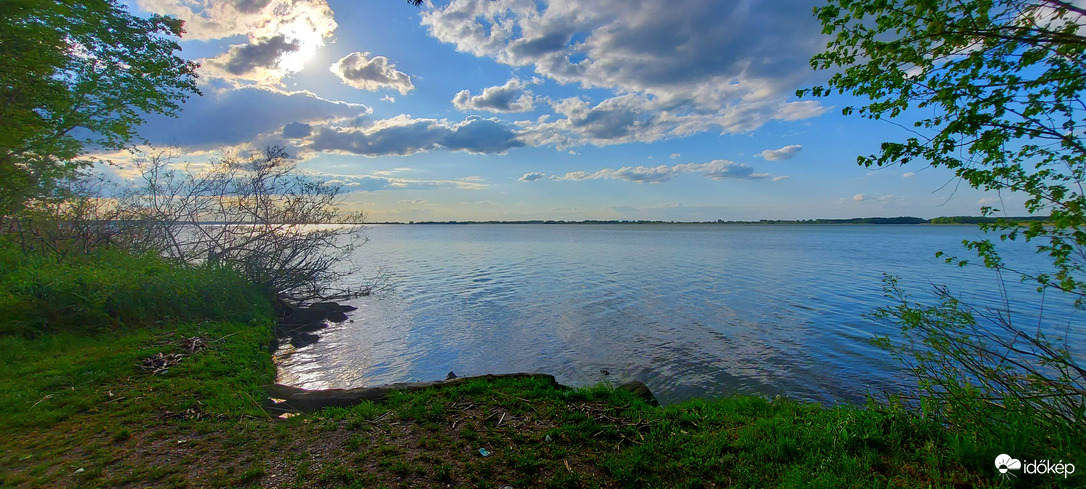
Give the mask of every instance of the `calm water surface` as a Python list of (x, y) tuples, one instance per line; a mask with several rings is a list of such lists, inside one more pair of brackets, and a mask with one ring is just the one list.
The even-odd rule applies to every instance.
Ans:
[[(663, 403), (735, 393), (782, 395), (824, 402), (856, 402), (867, 393), (897, 392), (914, 384), (899, 366), (868, 342), (874, 334), (894, 331), (862, 316), (888, 301), (882, 296), (882, 273), (895, 273), (918, 300), (930, 296), (931, 283), (947, 284), (967, 299), (986, 304), (1001, 303), (997, 275), (980, 267), (957, 268), (933, 256), (939, 249), (964, 255), (960, 241), (982, 236), (975, 226), (612, 225), (375, 225), (367, 231), (370, 242), (359, 249), (360, 280), (381, 270), (390, 275), (392, 287), (380, 294), (355, 300), (352, 321), (325, 330), (319, 343), (296, 351), (280, 360), (280, 381), (308, 388), (353, 387), (405, 381), (443, 379), (450, 370), (461, 376), (513, 372), (553, 373), (562, 384), (581, 385), (602, 381), (601, 368), (610, 372), (609, 381), (643, 380)], [(1044, 298), (1012, 280), (1007, 286), (1015, 319), (1036, 324), (1043, 305), (1045, 327), (1064, 331), (1084, 318), (1052, 293)], [(1013, 244), (1004, 250), (1009, 262), (1042, 265), (1025, 245)], [(1080, 329), (1069, 341), (1080, 353), (1086, 344)]]

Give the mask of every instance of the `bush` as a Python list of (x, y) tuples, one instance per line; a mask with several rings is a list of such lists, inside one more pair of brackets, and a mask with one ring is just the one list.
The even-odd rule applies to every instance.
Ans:
[(98, 332), (121, 327), (147, 326), (166, 321), (226, 320), (248, 322), (271, 314), (270, 305), (260, 292), (238, 273), (226, 267), (179, 265), (153, 254), (136, 255), (116, 249), (105, 249), (60, 259), (55, 255), (38, 251), (24, 251), (18, 245), (0, 242), (0, 334), (36, 335), (61, 331), (76, 332)]
[(342, 186), (296, 170), (297, 163), (280, 147), (268, 147), (264, 151), (241, 157), (227, 154), (205, 167), (173, 164), (174, 155), (159, 152), (137, 162), (141, 174), (131, 186), (122, 192), (116, 221), (127, 246), (140, 250), (156, 250), (183, 263), (209, 263), (232, 267), (271, 298), (280, 297), (295, 302), (310, 302), (348, 298), (368, 294), (372, 286), (350, 289), (334, 288), (339, 279), (354, 272), (347, 264), (358, 246), (365, 242), (362, 212), (345, 212), (343, 206), (346, 189)]
[(872, 317), (900, 327), (901, 337), (878, 337), (875, 342), (909, 367), (918, 380), (921, 391), (916, 400), (920, 410), (968, 436), (970, 443), (991, 450), (1048, 458), (1058, 455), (1074, 460), (1086, 453), (1086, 371), (1075, 360), (1064, 339), (1046, 335), (1042, 329), (1028, 330), (1012, 322), (1010, 312), (1004, 309), (980, 309), (959, 300), (945, 287), (936, 287), (937, 304), (927, 305), (912, 302), (893, 276), (885, 278), (885, 295), (895, 303), (877, 310)]

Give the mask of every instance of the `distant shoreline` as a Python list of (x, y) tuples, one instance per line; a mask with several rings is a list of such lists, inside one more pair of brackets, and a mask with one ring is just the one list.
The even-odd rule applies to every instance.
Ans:
[(728, 220), (702, 221), (625, 220), (584, 220), (576, 221), (558, 220), (466, 221), (453, 220), (445, 221), (398, 221), (370, 222), (364, 224), (413, 225), (426, 224), (457, 225), (480, 224), (646, 224), (708, 225), (729, 224), (758, 225), (804, 225), (815, 224), (819, 225), (850, 224), (899, 225), (911, 225), (932, 224), (936, 225), (959, 224), (992, 224), (1000, 222), (1018, 223), (1031, 222), (1048, 222), (1049, 216), (1025, 216), (998, 218), (975, 216), (950, 216), (927, 219), (909, 216), (900, 217), (877, 217), (834, 219), (782, 220), (765, 219), (754, 221)]

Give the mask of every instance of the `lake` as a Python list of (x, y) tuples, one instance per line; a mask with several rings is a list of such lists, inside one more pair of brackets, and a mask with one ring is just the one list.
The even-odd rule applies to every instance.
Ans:
[[(894, 360), (868, 342), (876, 334), (894, 334), (894, 328), (863, 317), (877, 307), (891, 304), (882, 294), (882, 274), (894, 273), (917, 300), (931, 298), (932, 284), (947, 284), (962, 297), (977, 304), (1002, 304), (999, 276), (980, 266), (949, 266), (933, 255), (940, 250), (968, 257), (960, 242), (983, 236), (975, 225), (896, 225), (501, 224), (441, 225), (372, 225), (355, 259), (363, 270), (353, 279), (360, 281), (381, 272), (389, 276), (389, 289), (348, 302), (360, 309), (349, 314), (352, 320), (322, 331), (320, 342), (293, 352), (280, 360), (280, 382), (311, 388), (354, 387), (407, 381), (444, 379), (451, 370), (459, 376), (517, 372), (547, 372), (569, 386), (640, 379), (665, 403), (737, 393), (786, 396), (825, 403), (861, 401), (867, 393), (903, 392), (916, 384)], [(1005, 284), (1014, 319), (1035, 325), (1042, 310), (1044, 327), (1062, 332), (1083, 319), (1064, 296), (1039, 294), (1008, 276)], [(1007, 262), (1030, 267), (1044, 266), (1024, 242), (1002, 245)], [(1086, 345), (1080, 326), (1068, 340), (1079, 354)]]

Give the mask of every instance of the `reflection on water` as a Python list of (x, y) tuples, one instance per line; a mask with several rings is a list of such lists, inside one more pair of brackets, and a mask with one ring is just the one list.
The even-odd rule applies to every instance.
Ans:
[[(351, 321), (325, 330), (319, 343), (294, 352), (280, 364), (280, 381), (310, 388), (347, 387), (443, 378), (451, 370), (460, 376), (512, 372), (549, 372), (564, 384), (580, 385), (602, 381), (601, 368), (611, 372), (610, 381), (643, 380), (663, 403), (733, 393), (779, 394), (825, 402), (860, 400), (868, 392), (898, 391), (912, 383), (896, 363), (867, 342), (876, 333), (893, 333), (862, 315), (883, 304), (881, 274), (894, 272), (919, 299), (936, 283), (947, 283), (968, 300), (993, 304), (1000, 302), (996, 275), (980, 267), (956, 268), (933, 257), (936, 250), (959, 251), (961, 240), (980, 236), (975, 226), (553, 225), (385, 225), (368, 230), (369, 242), (359, 250), (358, 262), (365, 268), (359, 282), (381, 269), (391, 275), (392, 287), (378, 295), (355, 300)], [(1035, 322), (1040, 297), (1024, 285), (1009, 283), (1016, 313)], [(1064, 327), (1082, 317), (1051, 294), (1044, 301), (1045, 317)], [(1011, 245), (1009, 261), (1042, 265), (1025, 246)], [(1085, 340), (1080, 332), (1070, 340), (1081, 351)]]

